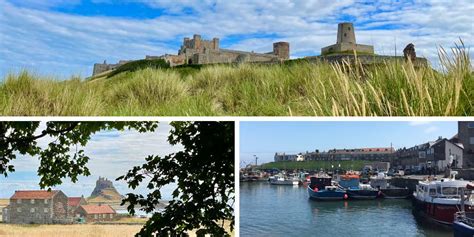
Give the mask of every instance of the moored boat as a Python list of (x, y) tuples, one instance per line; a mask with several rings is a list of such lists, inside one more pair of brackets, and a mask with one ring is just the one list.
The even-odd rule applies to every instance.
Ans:
[(309, 196), (310, 199), (321, 200), (340, 200), (347, 199), (348, 197), (345, 191), (331, 184), (331, 178), (324, 178), (312, 177), (310, 178), (311, 182), (307, 188)]
[(389, 179), (385, 176), (386, 175), (382, 173), (375, 177), (371, 177), (370, 182), (371, 187), (376, 189), (380, 191), (380, 195), (385, 198), (390, 199), (404, 199), (409, 197), (413, 194), (412, 193), (408, 188), (402, 188), (394, 186), (389, 183)]
[(378, 190), (371, 187), (370, 185), (366, 184), (361, 184), (360, 181), (360, 176), (357, 174), (346, 174), (348, 175), (344, 175), (340, 176), (339, 184), (341, 188), (345, 190), (347, 194), (350, 199), (374, 199), (378, 197), (379, 196), (379, 192)]
[(472, 194), (474, 188), (472, 185), (468, 184), (466, 188), (462, 188), (460, 193), (461, 199), (461, 211), (457, 212), (455, 215), (455, 219), (453, 223), (453, 231), (454, 237), (474, 236), (474, 212), (466, 212), (464, 208), (465, 208), (465, 204), (466, 200), (469, 200)]
[(281, 177), (276, 177), (274, 178), (269, 180), (271, 185), (297, 185), (299, 184), (299, 180), (297, 179)]
[(451, 225), (453, 223), (455, 214), (457, 212), (463, 207), (467, 212), (474, 211), (473, 201), (472, 197), (465, 201), (461, 208), (461, 195), (462, 189), (468, 185), (468, 181), (454, 179), (457, 172), (452, 172), (452, 178), (445, 178), (438, 181), (423, 181), (419, 182), (413, 195), (413, 203), (415, 210), (421, 212), (431, 219), (439, 223)]

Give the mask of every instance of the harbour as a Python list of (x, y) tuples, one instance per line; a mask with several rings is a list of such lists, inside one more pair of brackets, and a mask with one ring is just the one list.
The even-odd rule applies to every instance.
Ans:
[(315, 201), (308, 198), (308, 194), (305, 187), (299, 186), (271, 185), (265, 182), (241, 182), (240, 187), (240, 226), (241, 236), (415, 236), (452, 237), (453, 232), (450, 226), (440, 225), (427, 220), (413, 211), (411, 199), (385, 199), (363, 200), (319, 201)]

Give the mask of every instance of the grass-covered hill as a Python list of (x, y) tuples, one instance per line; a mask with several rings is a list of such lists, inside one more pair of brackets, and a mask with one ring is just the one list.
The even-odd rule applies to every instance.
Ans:
[(269, 169), (292, 170), (297, 170), (295, 169), (301, 170), (316, 171), (321, 169), (326, 170), (333, 170), (339, 169), (339, 164), (341, 170), (362, 170), (365, 165), (373, 163), (373, 161), (356, 160), (352, 161), (346, 161), (304, 161), (300, 162), (290, 161), (272, 162), (263, 164), (258, 167), (261, 169)]
[(0, 84), (0, 111), (1, 115), (128, 116), (217, 116), (221, 115), (252, 116), (423, 116), (462, 116), (474, 114), (474, 76), (467, 51), (463, 48), (458, 48), (452, 57), (447, 57), (445, 51), (440, 51), (440, 63), (444, 66), (441, 73), (430, 68), (416, 68), (410, 63), (391, 62), (369, 67), (358, 65), (320, 63), (316, 64), (303, 60), (283, 64), (267, 65), (251, 64), (229, 65), (210, 65), (206, 66), (169, 68), (157, 62), (147, 66), (142, 62), (92, 79), (72, 78), (63, 82), (45, 77), (39, 77), (25, 71), (16, 75), (8, 75)]

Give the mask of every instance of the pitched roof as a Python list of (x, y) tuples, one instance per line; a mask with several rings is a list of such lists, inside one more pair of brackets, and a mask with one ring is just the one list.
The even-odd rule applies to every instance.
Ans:
[(83, 197), (69, 197), (68, 200), (68, 206), (78, 206), (82, 198)]
[(19, 191), (15, 191), (14, 195), (9, 199), (50, 199), (56, 195), (59, 191), (57, 190), (48, 191), (44, 190), (23, 190)]
[(84, 209), (84, 211), (88, 214), (113, 214), (117, 213), (115, 211), (111, 206), (107, 205), (81, 205), (80, 207)]

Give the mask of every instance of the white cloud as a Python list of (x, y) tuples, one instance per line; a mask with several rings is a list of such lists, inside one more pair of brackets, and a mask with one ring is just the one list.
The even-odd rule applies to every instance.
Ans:
[(424, 130), (425, 133), (430, 134), (434, 133), (439, 130), (439, 128), (435, 126), (430, 126)]
[[(328, 1), (316, 0), (280, 0), (272, 1), (246, 0), (236, 1), (208, 0), (197, 2), (189, 0), (172, 1), (142, 0), (147, 6), (162, 9), (165, 14), (154, 19), (141, 20), (117, 17), (85, 16), (59, 13), (47, 9), (52, 6), (66, 3), (62, 1), (37, 1), (31, 0), (19, 6), (0, 0), (0, 66), (0, 75), (26, 67), (42, 73), (55, 74), (66, 76), (72, 74), (90, 75), (93, 63), (107, 59), (110, 63), (122, 59), (140, 59), (147, 55), (158, 55), (166, 53), (176, 53), (182, 37), (198, 33), (206, 37), (221, 37), (223, 45), (227, 47), (265, 52), (270, 50), (272, 41), (285, 40), (290, 42), (293, 57), (319, 54), (320, 48), (336, 42), (337, 23), (349, 19), (355, 22), (357, 29), (357, 39), (362, 44), (374, 44), (377, 53), (393, 55), (396, 39), (399, 56), (405, 45), (409, 43), (415, 44), (418, 55), (427, 57), (437, 65), (437, 46), (453, 47), (454, 43), (461, 37), (468, 47), (472, 45), (474, 32), (471, 14), (474, 10), (474, 4), (469, 0), (462, 0), (454, 2), (431, 0), (400, 1), (388, 0), (368, 3), (354, 0)], [(398, 26), (394, 29), (384, 29), (388, 26)], [(261, 35), (269, 35), (264, 37), (250, 38)]]
[(434, 122), (430, 121), (412, 121), (408, 123), (410, 124), (408, 125), (413, 126), (417, 126), (428, 125)]

